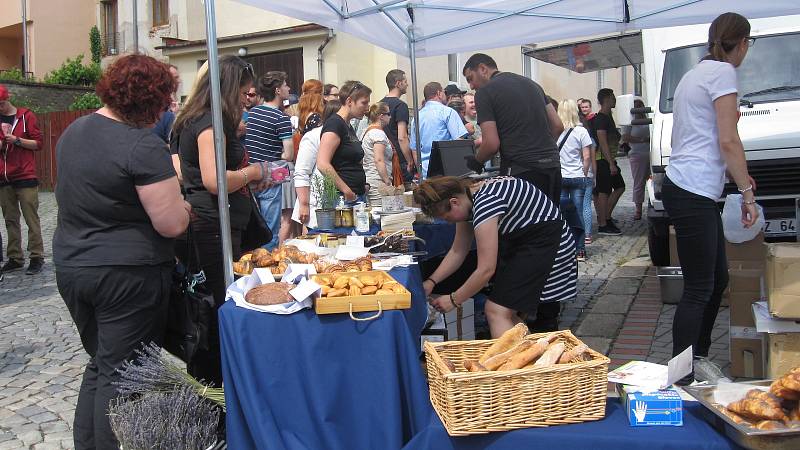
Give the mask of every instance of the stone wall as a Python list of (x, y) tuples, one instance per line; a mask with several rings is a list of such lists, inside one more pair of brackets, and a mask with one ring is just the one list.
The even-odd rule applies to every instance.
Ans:
[(4, 84), (8, 89), (14, 103), (31, 109), (37, 112), (62, 111), (66, 111), (76, 98), (88, 92), (94, 92), (94, 88), (48, 84), (35, 82), (19, 81), (10, 81), (0, 80), (0, 84)]

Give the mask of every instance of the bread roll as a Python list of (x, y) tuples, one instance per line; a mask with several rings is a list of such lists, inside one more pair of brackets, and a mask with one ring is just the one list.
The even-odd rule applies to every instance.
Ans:
[(523, 340), (517, 344), (517, 345), (503, 353), (494, 356), (481, 363), (489, 370), (496, 370), (508, 361), (514, 356), (531, 348), (535, 344), (528, 340)]
[(483, 363), (490, 358), (494, 356), (510, 350), (521, 341), (528, 332), (527, 326), (523, 323), (519, 323), (507, 331), (490, 346), (479, 359), (479, 362)]
[(363, 275), (359, 277), (358, 277), (361, 283), (366, 286), (377, 286), (378, 284), (378, 280), (376, 276), (368, 275)]
[(537, 340), (534, 345), (523, 351), (513, 356), (499, 368), (500, 371), (504, 371), (518, 369), (524, 367), (542, 355), (547, 349), (550, 342), (555, 336), (554, 334), (550, 337), (544, 337)]
[(339, 277), (334, 281), (333, 286), (334, 288), (338, 289), (347, 288), (349, 285), (349, 278), (345, 277)]
[(348, 292), (349, 297), (350, 296), (358, 296), (362, 295), (361, 288), (355, 285), (350, 285)]
[(739, 415), (729, 410), (721, 405), (715, 405), (716, 408), (723, 414), (728, 417), (736, 423), (739, 424), (752, 425), (751, 423)]
[(251, 261), (252, 260), (253, 254), (251, 253), (246, 253), (242, 255), (239, 260), (241, 262), (247, 261)]
[(394, 291), (386, 289), (378, 289), (375, 293), (375, 295), (393, 295), (394, 293)]
[(487, 368), (483, 366), (480, 362), (472, 360), (465, 360), (464, 363), (464, 367), (470, 372), (483, 372), (488, 370)]
[(350, 277), (349, 280), (349, 284), (352, 288), (352, 286), (356, 286), (359, 288), (363, 288), (365, 285), (357, 278), (359, 277)]
[(559, 343), (552, 344), (538, 360), (534, 363), (534, 367), (548, 367), (554, 365), (558, 361), (565, 349), (565, 344), (561, 342), (557, 342)]
[(250, 289), (245, 296), (245, 300), (249, 303), (257, 305), (271, 305), (287, 303), (295, 299), (288, 293), (294, 286), (288, 283), (277, 282), (261, 285)]
[(796, 372), (794, 368), (793, 371), (791, 371), (780, 379), (783, 386), (789, 389), (796, 391), (800, 391), (800, 371)]
[(332, 297), (343, 297), (347, 296), (348, 290), (344, 288), (333, 288), (328, 292), (327, 297), (331, 298)]
[(568, 351), (564, 352), (557, 362), (560, 364), (564, 364), (573, 362), (577, 362), (576, 359), (581, 356), (588, 351), (588, 346), (584, 344), (581, 344)]
[(321, 286), (326, 286), (330, 287), (331, 286), (331, 282), (329, 278), (324, 277), (317, 275), (312, 275), (310, 280)]
[(265, 256), (269, 254), (268, 250), (267, 250), (263, 248), (257, 248), (252, 251), (252, 259), (256, 259)]
[(362, 295), (372, 295), (376, 293), (378, 289), (377, 286), (365, 286), (361, 291)]
[(327, 296), (328, 294), (332, 289), (330, 286), (324, 285), (322, 286), (321, 287), (321, 295), (323, 296)]

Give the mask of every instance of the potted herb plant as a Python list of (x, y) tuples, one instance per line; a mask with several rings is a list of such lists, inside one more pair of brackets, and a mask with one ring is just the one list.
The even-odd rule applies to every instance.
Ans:
[(338, 195), (338, 191), (335, 182), (334, 176), (329, 173), (317, 173), (312, 180), (312, 190), (318, 201), (319, 207), (315, 212), (317, 220), (317, 228), (324, 230), (329, 230), (335, 228), (335, 219), (336, 213), (335, 206)]

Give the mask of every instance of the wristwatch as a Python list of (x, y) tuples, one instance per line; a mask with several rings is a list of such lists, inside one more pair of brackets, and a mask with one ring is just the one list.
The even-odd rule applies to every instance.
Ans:
[(14, 142), (14, 145), (17, 146), (21, 146), (22, 144), (22, 142), (20, 138), (18, 136)]

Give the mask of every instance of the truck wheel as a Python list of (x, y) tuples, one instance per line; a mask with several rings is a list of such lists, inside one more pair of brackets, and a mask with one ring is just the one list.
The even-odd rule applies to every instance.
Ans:
[[(659, 225), (650, 224), (648, 227), (648, 244), (651, 261), (654, 266), (670, 266), (669, 239), (668, 229), (666, 225), (659, 227)], [(663, 230), (658, 230), (655, 228), (663, 228)]]

